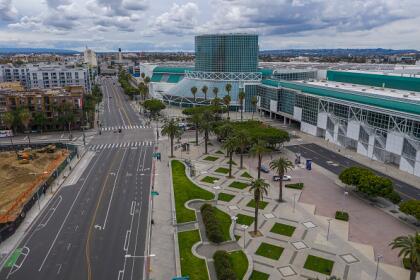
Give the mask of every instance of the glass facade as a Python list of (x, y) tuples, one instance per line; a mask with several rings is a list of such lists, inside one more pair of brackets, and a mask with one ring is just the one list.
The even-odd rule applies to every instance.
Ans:
[(212, 72), (257, 72), (258, 62), (258, 35), (248, 34), (216, 34), (214, 35), (203, 35), (195, 37), (195, 71)]

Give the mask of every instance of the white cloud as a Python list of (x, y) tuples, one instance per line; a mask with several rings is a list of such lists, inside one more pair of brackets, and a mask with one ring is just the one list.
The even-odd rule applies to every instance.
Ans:
[(10, 22), (11, 21), (15, 20), (17, 16), (17, 12), (16, 8), (12, 5), (12, 1), (10, 0), (0, 0), (0, 21)]
[(173, 4), (170, 10), (164, 13), (157, 17), (150, 27), (162, 33), (166, 34), (175, 35), (179, 35), (192, 34), (197, 26), (198, 22), (197, 18), (199, 13), (199, 9), (196, 3), (189, 2), (183, 5)]

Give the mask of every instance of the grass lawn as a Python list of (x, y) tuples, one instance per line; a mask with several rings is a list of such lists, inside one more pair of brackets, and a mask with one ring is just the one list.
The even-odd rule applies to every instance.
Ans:
[(186, 276), (187, 274), (191, 279), (208, 280), (207, 268), (204, 260), (196, 257), (192, 253), (191, 249), (194, 244), (200, 241), (199, 230), (192, 230), (194, 231), (179, 232), (178, 234), (179, 250), (180, 254), (181, 270), (182, 275)]
[(247, 183), (240, 182), (236, 181), (235, 181), (231, 183), (231, 185), (230, 183), (228, 187), (239, 189), (243, 190), (244, 189), (250, 185)]
[[(232, 160), (232, 165), (237, 165), (235, 161)], [(231, 163), (229, 162), (231, 161), (227, 161), (227, 164)]]
[(219, 180), (219, 178), (210, 176), (208, 176), (204, 177), (201, 181), (207, 183), (213, 184), (214, 182)]
[(255, 254), (258, 255), (275, 260), (278, 260), (280, 257), (284, 249), (284, 248), (276, 246), (271, 244), (265, 243), (263, 242), (258, 248)]
[(326, 275), (330, 275), (332, 271), (334, 265), (334, 261), (311, 255), (308, 255), (308, 256), (305, 262), (304, 267), (306, 269), (318, 272)]
[(293, 234), (296, 228), (292, 226), (280, 223), (275, 223), (271, 229), (270, 232), (286, 236), (291, 237)]
[(254, 221), (254, 217), (242, 214), (238, 214), (237, 217), (237, 221), (235, 221), (239, 224), (247, 225), (250, 226)]
[(234, 195), (233, 195), (225, 193), (219, 193), (218, 196), (218, 200), (222, 201), (229, 202), (236, 196)]
[(237, 241), (242, 237), (240, 235), (235, 235), (235, 240)]
[(220, 154), (224, 155), (224, 152), (219, 150), (218, 151), (214, 153), (219, 154)]
[(196, 220), (196, 216), (194, 211), (184, 207), (184, 203), (192, 199), (197, 199), (210, 200), (214, 198), (214, 196), (212, 193), (200, 188), (192, 182), (188, 178), (185, 173), (185, 165), (177, 160), (171, 162), (173, 182), (175, 201), (176, 215), (177, 223), (183, 223)]
[(226, 213), (222, 211), (216, 207), (214, 207), (214, 211), (216, 219), (219, 221), (223, 235), (223, 241), (227, 241), (231, 240), (229, 231), (231, 223), (231, 217)]
[(213, 162), (217, 160), (219, 158), (217, 157), (212, 156), (208, 156), (203, 159), (207, 161), (212, 161)]
[(253, 270), (253, 271), (249, 279), (250, 280), (268, 280), (270, 275), (259, 271)]
[(230, 251), (229, 256), (232, 265), (232, 267), (237, 277), (237, 279), (243, 279), (244, 276), (248, 268), (248, 260), (246, 256), (242, 250), (231, 252)]
[(249, 173), (245, 171), (245, 172), (241, 174), (241, 177), (252, 179), (253, 178)]
[(224, 174), (228, 174), (229, 173), (229, 169), (224, 167), (220, 167), (216, 169), (215, 172)]
[[(261, 209), (265, 209), (268, 204), (268, 202), (264, 201), (260, 201), (259, 203), (259, 207), (257, 208)], [(248, 207), (255, 208), (255, 201), (253, 198), (246, 206)]]

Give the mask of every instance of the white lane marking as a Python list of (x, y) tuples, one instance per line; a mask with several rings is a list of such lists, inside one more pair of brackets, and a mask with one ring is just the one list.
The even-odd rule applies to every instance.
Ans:
[(135, 201), (132, 201), (130, 212), (130, 215), (134, 215), (135, 205)]
[[(52, 249), (56, 242), (58, 237), (62, 230), (76, 202), (76, 201), (80, 194), (85, 184), (88, 180), (84, 180), (82, 185), (77, 194), (71, 206), (62, 223), (49, 249), (40, 266), (38, 270), (39, 271), (41, 271), (46, 261), (46, 260), (51, 252)], [(100, 154), (95, 161), (88, 173), (86, 177), (87, 178), (88, 178), (95, 166), (102, 154)]]
[(118, 169), (115, 177), (114, 184), (112, 189), (111, 196), (109, 201), (105, 218), (104, 223), (102, 229), (104, 230), (106, 227), (107, 219), (109, 212), (113, 197), (116, 185), (118, 180), (118, 176), (123, 162), (126, 154), (127, 150), (125, 150), (122, 158)]
[(131, 230), (127, 230), (126, 233), (124, 244), (124, 251), (126, 251), (127, 252), (130, 239), (131, 234)]
[(55, 212), (57, 208), (61, 202), (62, 200), (62, 196), (60, 195), (56, 201), (54, 203), (50, 209), (48, 210), (48, 214), (44, 216), (40, 223), (35, 230), (36, 231), (40, 230), (41, 229), (46, 226)]
[(17, 261), (15, 262), (9, 272), (6, 277), (6, 279), (8, 279), (10, 275), (11, 275), (18, 271), (21, 267), (26, 259), (27, 256), (29, 255), (30, 251), (29, 247), (25, 246), (24, 247), (23, 246), (20, 254), (19, 257), (22, 256), (23, 256), (23, 258), (17, 266), (16, 262), (17, 264)]
[(62, 266), (62, 264), (57, 265), (60, 266), (58, 268), (57, 275), (60, 274)]

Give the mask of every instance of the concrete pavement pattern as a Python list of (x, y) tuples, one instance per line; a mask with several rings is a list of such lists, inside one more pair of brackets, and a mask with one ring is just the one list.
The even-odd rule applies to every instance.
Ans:
[(150, 222), (149, 206), (152, 165), (153, 138), (154, 134), (152, 128), (140, 128), (142, 122), (114, 78), (106, 78), (101, 81), (104, 96), (103, 105), (104, 111), (100, 115), (99, 121), (107, 127), (131, 127), (130, 132), (123, 129), (121, 133), (105, 135), (92, 135), (91, 144), (86, 148), (96, 147), (89, 153), (95, 153), (83, 170), (76, 169), (82, 175), (69, 177), (73, 181), (57, 191), (49, 204), (35, 221), (17, 247), (18, 256), (13, 255), (13, 265), (9, 267), (3, 266), (0, 272), (0, 279), (141, 279), (146, 276), (147, 270), (145, 266), (149, 249), (147, 245), (147, 239)]

